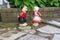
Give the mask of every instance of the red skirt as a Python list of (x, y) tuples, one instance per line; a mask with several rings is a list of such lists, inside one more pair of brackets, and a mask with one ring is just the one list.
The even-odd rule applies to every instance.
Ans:
[(31, 21), (37, 23), (43, 22), (42, 21), (42, 19), (38, 16), (34, 16), (33, 20)]
[(41, 21), (43, 20), (32, 20), (32, 22), (39, 23), (43, 22)]

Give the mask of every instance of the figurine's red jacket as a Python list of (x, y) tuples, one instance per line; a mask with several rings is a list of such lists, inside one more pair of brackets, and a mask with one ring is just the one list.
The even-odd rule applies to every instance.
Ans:
[[(43, 15), (39, 12), (36, 13), (41, 17)], [(33, 12), (32, 16), (34, 16), (34, 13), (36, 12)]]
[(21, 12), (19, 15), (19, 17), (21, 17), (25, 18), (26, 16), (26, 12)]

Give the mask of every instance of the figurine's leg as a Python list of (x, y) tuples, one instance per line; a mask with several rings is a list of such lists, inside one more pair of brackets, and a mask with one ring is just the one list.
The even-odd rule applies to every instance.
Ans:
[(23, 26), (27, 26), (26, 19), (24, 17), (23, 20), (24, 21)]
[(35, 29), (38, 27), (39, 23), (33, 23), (33, 27), (30, 28)]
[(38, 23), (33, 23), (33, 26), (38, 26), (40, 24)]
[(19, 25), (25, 27), (23, 26), (27, 26), (27, 23), (21, 23), (23, 24), (19, 24)]
[(24, 25), (23, 24), (19, 24), (20, 27)]
[(20, 17), (18, 18), (19, 24), (20, 27), (23, 26), (23, 17)]
[(23, 23), (26, 25), (27, 25), (27, 23)]

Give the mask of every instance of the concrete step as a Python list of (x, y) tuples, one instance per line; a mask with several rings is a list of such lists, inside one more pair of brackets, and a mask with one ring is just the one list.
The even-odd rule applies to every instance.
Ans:
[(54, 36), (52, 40), (60, 40), (60, 34), (54, 34)]
[(50, 24), (57, 27), (60, 27), (60, 22), (52, 20), (50, 21), (46, 21), (47, 24)]
[(17, 39), (17, 38), (22, 36), (26, 34), (27, 33), (20, 32), (16, 34), (14, 34), (8, 38), (6, 39), (3, 40), (13, 40)]
[(28, 29), (30, 30), (24, 30), (25, 33), (33, 34), (37, 32), (36, 31), (32, 29)]
[(24, 27), (19, 27), (19, 29), (26, 30), (31, 29), (31, 26), (28, 26)]
[(45, 38), (41, 36), (29, 34), (27, 34), (27, 35), (18, 39), (19, 40), (48, 40), (48, 38)]
[(25, 35), (26, 34), (28, 33), (21, 32), (17, 32), (13, 30), (6, 33), (2, 33), (4, 34), (0, 35), (0, 39), (3, 40), (14, 40), (21, 36)]
[(41, 31), (40, 32), (49, 34), (60, 33), (60, 29), (56, 27), (48, 25), (44, 26), (40, 28), (37, 29), (37, 31)]

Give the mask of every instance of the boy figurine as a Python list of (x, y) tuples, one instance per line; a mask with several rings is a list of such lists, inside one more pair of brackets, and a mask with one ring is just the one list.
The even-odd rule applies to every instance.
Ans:
[(33, 10), (34, 11), (32, 15), (33, 17), (33, 21), (32, 19), (33, 25), (34, 26), (38, 26), (40, 22), (41, 24), (42, 21), (41, 16), (42, 16), (40, 12), (38, 12), (39, 8), (38, 6), (35, 6)]
[(18, 25), (21, 26), (26, 26), (27, 25), (26, 21), (26, 17), (27, 13), (26, 14), (27, 8), (28, 7), (24, 6), (21, 12), (20, 14), (19, 12), (18, 20), (20, 24)]

